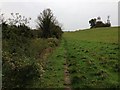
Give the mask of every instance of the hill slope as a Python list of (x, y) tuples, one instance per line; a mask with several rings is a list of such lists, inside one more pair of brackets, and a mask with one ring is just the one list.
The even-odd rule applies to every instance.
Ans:
[(67, 57), (69, 69), (71, 80), (71, 86), (74, 88), (86, 88), (84, 87), (91, 88), (106, 88), (119, 87), (118, 76), (118, 71), (120, 70), (120, 66), (118, 64), (118, 29), (117, 27), (113, 27), (111, 28), (98, 28), (87, 30), (72, 32), (68, 32), (64, 33), (63, 37), (65, 41), (65, 47), (67, 51)]
[(74, 32), (69, 32), (71, 33), (65, 32), (64, 35), (65, 37), (69, 37), (70, 39), (70, 37), (74, 39), (82, 40), (91, 41), (104, 42), (113, 43), (117, 43), (118, 41), (118, 27), (108, 27), (104, 28), (96, 28), (83, 30)]
[[(45, 71), (43, 75), (40, 85), (39, 84), (38, 87), (41, 85), (42, 87), (55, 88), (62, 88), (66, 87), (71, 88), (115, 88), (120, 87), (119, 85), (118, 78), (118, 72), (120, 69), (120, 67), (118, 63), (118, 42), (117, 44), (118, 36), (118, 29), (114, 27), (115, 28), (99, 28), (87, 30), (72, 32), (65, 32), (63, 35), (63, 37), (60, 44), (56, 49), (48, 58), (48, 60), (46, 60), (46, 68), (44, 68)], [(68, 83), (69, 79), (71, 81)]]

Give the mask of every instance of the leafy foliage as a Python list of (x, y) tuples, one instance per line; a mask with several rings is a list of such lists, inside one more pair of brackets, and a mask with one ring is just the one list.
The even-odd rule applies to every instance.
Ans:
[[(41, 59), (43, 58), (39, 56), (46, 48), (53, 47), (57, 46), (59, 41), (58, 40), (58, 39), (51, 38), (51, 41), (50, 41), (46, 39), (41, 39), (40, 36), (40, 30), (33, 30), (28, 27), (25, 22), (21, 21), (17, 22), (19, 23), (13, 23), (15, 22), (21, 19), (19, 19), (20, 17), (16, 18), (18, 19), (11, 19), (14, 21), (11, 21), (12, 24), (7, 23), (7, 21), (3, 22), (1, 22), (2, 26), (2, 63), (3, 71), (2, 76), (2, 85), (3, 89), (6, 88), (19, 88), (32, 87), (33, 83), (37, 80), (41, 80), (41, 77), (44, 72), (43, 69), (42, 63), (43, 63)], [(49, 42), (51, 42), (51, 46), (50, 47)]]
[(38, 23), (37, 21), (38, 25), (38, 30), (39, 28), (42, 32), (42, 38), (46, 38), (55, 37), (59, 39), (61, 37), (62, 33), (63, 33), (61, 28), (58, 22), (54, 16), (53, 15), (52, 11), (49, 9), (44, 10), (41, 14), (40, 12), (40, 15), (38, 17)]

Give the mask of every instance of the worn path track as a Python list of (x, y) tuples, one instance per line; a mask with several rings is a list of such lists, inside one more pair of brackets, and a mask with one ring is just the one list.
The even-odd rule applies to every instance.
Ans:
[[(65, 47), (64, 45), (64, 49), (65, 50), (64, 53), (65, 60), (64, 67), (64, 80), (65, 90), (72, 90), (71, 87), (71, 83), (69, 70), (67, 62), (67, 51)], [(65, 44), (66, 43), (64, 39), (64, 44), (65, 46)]]

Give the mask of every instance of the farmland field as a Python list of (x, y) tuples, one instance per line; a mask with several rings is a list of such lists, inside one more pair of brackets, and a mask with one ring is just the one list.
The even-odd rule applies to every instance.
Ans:
[(72, 32), (64, 32), (62, 37), (61, 40), (60, 40), (53, 38), (46, 39), (38, 38), (34, 38), (34, 39), (18, 36), (16, 36), (18, 40), (16, 43), (16, 38), (10, 39), (12, 40), (6, 39), (4, 39), (2, 43), (3, 49), (3, 55), (2, 53), (3, 61), (3, 71), (2, 82), (3, 88), (10, 88), (8, 87), (19, 88), (23, 87), (32, 88), (85, 88), (115, 88), (120, 87), (119, 84), (120, 86), (118, 79), (118, 73), (120, 70), (120, 66), (118, 62), (118, 49), (119, 51), (118, 42), (118, 28), (116, 27), (112, 27), (108, 28), (99, 28), (89, 29)]
[(80, 0), (42, 0), (38, 2), (34, 0), (34, 2), (17, 2), (9, 1), (12, 3), (6, 2), (0, 2), (0, 33), (1, 41), (0, 39), (1, 51), (1, 57), (0, 64), (1, 62), (0, 78), (0, 82), (2, 90), (11, 89), (33, 89), (48, 90), (46, 89), (57, 90), (61, 89), (66, 90), (96, 89), (94, 90), (101, 89), (111, 89), (111, 88), (116, 90), (120, 89), (120, 55), (119, 50), (120, 52), (120, 46), (119, 33), (120, 26), (118, 22), (118, 17), (116, 17), (118, 11), (118, 3), (114, 0), (114, 2), (109, 2), (107, 0), (103, 2), (99, 2), (100, 0), (92, 2), (80, 2)]
[(63, 37), (65, 41), (65, 47), (67, 50), (67, 60), (69, 68), (70, 75), (72, 86), (72, 87), (89, 88), (105, 88), (118, 87), (119, 84), (118, 79), (118, 72), (120, 69), (120, 67), (118, 63), (118, 28), (99, 28), (95, 29), (87, 30), (72, 32), (68, 32), (64, 33)]
[[(47, 69), (45, 71), (43, 78), (46, 87), (65, 87), (65, 83), (64, 85), (62, 75), (64, 73), (63, 70), (65, 59), (68, 66), (68, 69), (71, 83), (70, 86), (72, 88), (114, 88), (119, 87), (118, 76), (118, 72), (120, 69), (120, 67), (118, 63), (118, 29), (117, 27), (113, 27), (111, 28), (100, 28), (73, 32), (65, 32), (61, 41), (61, 44), (56, 50), (50, 58), (51, 59), (48, 59)], [(59, 75), (59, 79), (58, 77)]]

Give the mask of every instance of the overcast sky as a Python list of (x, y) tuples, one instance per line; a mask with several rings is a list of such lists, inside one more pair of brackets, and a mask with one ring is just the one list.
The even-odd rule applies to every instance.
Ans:
[(43, 11), (44, 9), (49, 8), (53, 11), (54, 15), (57, 19), (63, 26), (63, 29), (66, 30), (75, 30), (88, 28), (90, 27), (88, 21), (92, 18), (97, 18), (99, 15), (105, 23), (106, 22), (108, 14), (109, 16), (110, 14), (110, 18), (112, 26), (117, 26), (118, 24), (118, 0), (18, 0), (20, 1), (14, 0), (9, 0), (9, 3), (8, 0), (0, 0), (0, 8), (2, 13), (5, 13), (5, 16), (8, 17), (9, 17), (11, 12), (15, 13), (17, 12), (27, 17), (31, 17), (32, 19), (31, 24), (30, 22), (30, 27), (35, 28), (36, 26), (36, 22), (35, 22), (39, 13)]

